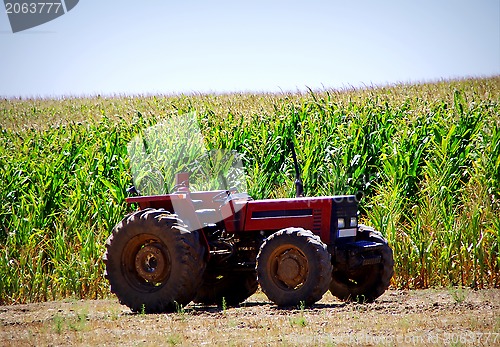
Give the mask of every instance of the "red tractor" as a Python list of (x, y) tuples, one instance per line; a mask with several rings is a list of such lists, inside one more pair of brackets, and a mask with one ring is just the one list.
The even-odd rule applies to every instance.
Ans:
[(309, 305), (319, 301), (327, 290), (342, 300), (369, 302), (382, 295), (389, 285), (393, 272), (393, 254), (385, 239), (374, 229), (358, 223), (358, 203), (355, 195), (315, 197), (303, 197), (297, 161), (292, 145), (292, 152), (296, 173), (296, 198), (253, 200), (248, 194), (230, 189), (194, 191), (190, 188), (190, 174), (185, 172), (176, 174), (176, 186), (171, 194), (128, 197), (125, 201), (138, 205), (138, 210), (127, 216), (115, 226), (107, 241), (105, 257), (106, 277), (121, 303), (135, 311), (154, 312), (172, 311), (189, 303), (237, 305), (252, 295), (259, 285), (270, 300), (280, 306)]

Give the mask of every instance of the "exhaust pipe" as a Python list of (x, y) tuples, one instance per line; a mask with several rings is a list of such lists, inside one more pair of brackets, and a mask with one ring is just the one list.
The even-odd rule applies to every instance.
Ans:
[(296, 197), (303, 197), (303, 184), (301, 179), (300, 174), (298, 163), (295, 150), (293, 141), (289, 141), (289, 146), (291, 150), (294, 164), (295, 172), (295, 181), (296, 193)]

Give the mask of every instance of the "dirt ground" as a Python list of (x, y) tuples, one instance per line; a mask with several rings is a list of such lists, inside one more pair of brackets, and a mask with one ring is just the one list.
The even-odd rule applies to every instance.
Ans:
[(4, 306), (0, 306), (0, 346), (175, 346), (356, 346), (500, 346), (500, 288), (475, 291), (463, 289), (430, 289), (413, 291), (389, 290), (373, 304), (344, 303), (337, 300), (329, 293), (317, 304), (312, 307), (281, 309), (271, 303), (259, 291), (238, 308), (222, 308), (192, 305), (173, 313), (163, 314), (135, 314), (113, 298), (106, 300), (79, 300)]

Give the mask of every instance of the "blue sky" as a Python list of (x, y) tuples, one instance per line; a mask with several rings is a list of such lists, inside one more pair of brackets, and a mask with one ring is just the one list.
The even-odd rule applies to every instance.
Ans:
[(73, 10), (50, 22), (13, 35), (4, 8), (0, 9), (0, 97), (46, 97), (131, 94), (254, 91), (268, 91), (273, 92), (303, 90), (307, 87), (315, 89), (431, 81), (442, 79), (500, 75), (500, 4), (499, 0), (333, 1), (276, 1), (203, 1), (129, 0), (113, 1), (81, 0)]

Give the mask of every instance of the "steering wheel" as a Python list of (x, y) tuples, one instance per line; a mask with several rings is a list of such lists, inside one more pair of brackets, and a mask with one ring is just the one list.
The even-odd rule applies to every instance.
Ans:
[(182, 182), (175, 185), (174, 186), (172, 190), (172, 192), (176, 192), (180, 190), (180, 188), (187, 188), (186, 181), (182, 181)]

